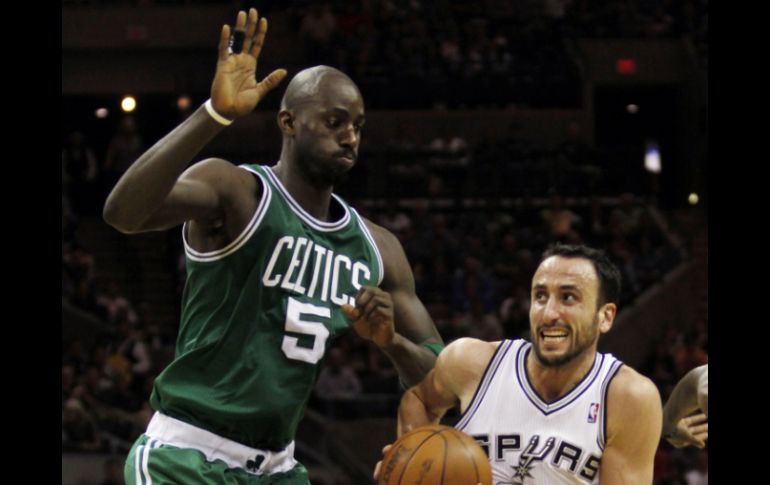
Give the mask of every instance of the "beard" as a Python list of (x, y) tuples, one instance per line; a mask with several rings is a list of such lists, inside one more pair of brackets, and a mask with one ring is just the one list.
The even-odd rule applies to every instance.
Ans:
[(594, 344), (598, 338), (598, 328), (599, 320), (597, 314), (593, 320), (589, 334), (575, 342), (574, 346), (568, 349), (566, 353), (552, 357), (548, 357), (543, 355), (538, 344), (538, 335), (532, 331), (530, 337), (534, 351), (538, 361), (543, 365), (547, 367), (558, 367), (566, 365), (575, 359)]

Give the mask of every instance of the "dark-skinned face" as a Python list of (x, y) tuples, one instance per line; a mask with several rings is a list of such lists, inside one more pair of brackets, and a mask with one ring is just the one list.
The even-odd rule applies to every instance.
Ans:
[(356, 87), (346, 80), (338, 77), (330, 77), (323, 80), (317, 96), (298, 107), (295, 113), (295, 141), (296, 159), (302, 169), (312, 179), (327, 184), (334, 185), (355, 165), (358, 155), (362, 127), (364, 123), (364, 107), (362, 98)]

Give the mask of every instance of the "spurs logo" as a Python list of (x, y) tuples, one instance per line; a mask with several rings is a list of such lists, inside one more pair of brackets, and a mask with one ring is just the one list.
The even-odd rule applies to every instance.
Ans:
[(522, 485), (525, 478), (535, 478), (529, 473), (534, 467), (536, 462), (543, 461), (553, 448), (555, 441), (555, 437), (550, 437), (539, 451), (535, 451), (540, 439), (539, 435), (534, 435), (531, 439), (526, 449), (520, 454), (518, 466), (513, 467), (515, 473), (513, 479), (513, 484)]

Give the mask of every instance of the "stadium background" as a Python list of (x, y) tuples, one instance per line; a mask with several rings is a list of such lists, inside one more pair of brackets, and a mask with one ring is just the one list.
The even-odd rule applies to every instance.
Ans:
[[(543, 248), (552, 241), (583, 242), (607, 249), (624, 274), (621, 313), (613, 330), (600, 341), (600, 350), (611, 352), (656, 381), (664, 400), (683, 373), (708, 360), (708, 267), (707, 116), (708, 4), (706, 0), (507, 0), (463, 1), (374, 0), (314, 2), (186, 1), (62, 1), (62, 484), (120, 484), (123, 456), (150, 416), (147, 400), (153, 378), (172, 356), (184, 275), (179, 230), (124, 237), (99, 218), (104, 197), (127, 165), (206, 99), (215, 67), (217, 30), (241, 9), (256, 6), (271, 22), (258, 72), (284, 66), (291, 74), (319, 62), (343, 69), (360, 85), (368, 117), (358, 165), (338, 192), (368, 217), (393, 231), (401, 239), (414, 270), (418, 291), (446, 342), (465, 335), (488, 339), (523, 336), (527, 329), (528, 282)], [(382, 446), (394, 437), (394, 414), (401, 389), (386, 357), (351, 334), (336, 341), (298, 437), (298, 458), (309, 467), (314, 484), (366, 483)], [(281, 137), (274, 121), (281, 93), (273, 93), (247, 118), (222, 133), (196, 160), (217, 154), (236, 163), (276, 161)], [(707, 469), (707, 450), (675, 450), (663, 441), (656, 457), (655, 484), (700, 484)], [(128, 116), (120, 110), (122, 96), (134, 95), (138, 107)], [(658, 153), (661, 172), (644, 169)]]

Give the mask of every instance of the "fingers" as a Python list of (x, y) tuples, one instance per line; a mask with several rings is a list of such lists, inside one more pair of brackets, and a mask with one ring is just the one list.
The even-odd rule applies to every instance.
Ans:
[(239, 11), (237, 16), (236, 23), (233, 33), (231, 41), (230, 52), (236, 54), (240, 53), (242, 51), (245, 38), (247, 14), (243, 11)]
[(688, 417), (682, 419), (688, 427), (695, 424), (706, 423), (708, 420), (707, 416), (703, 413), (699, 413)]
[(227, 59), (229, 54), (229, 49), (230, 29), (229, 25), (223, 25), (220, 35), (220, 39), (218, 47), (218, 60), (223, 61)]
[[(380, 473), (382, 464), (382, 460), (381, 460), (377, 462), (377, 463), (374, 470), (373, 477), (375, 480), (379, 480)], [(382, 453), (383, 457), (385, 456), (392, 447), (394, 445), (390, 444), (387, 444), (389, 445), (385, 445), (382, 449)]]
[(262, 49), (264, 42), (265, 36), (268, 28), (268, 24), (267, 19), (263, 17), (259, 21), (256, 37), (252, 46), (250, 53), (256, 58), (258, 58)]
[(376, 287), (363, 287), (359, 292), (356, 298), (356, 307), (360, 312), (362, 318), (369, 320), (377, 313), (387, 318), (393, 319), (392, 311), (393, 305), (390, 294)]
[(254, 34), (256, 30), (258, 15), (256, 8), (250, 8), (248, 14), (248, 19), (245, 32), (245, 38), (242, 46), (242, 50), (237, 52), (249, 52), (253, 41)]
[(287, 73), (286, 69), (277, 69), (271, 73), (260, 82), (257, 87), (260, 91), (260, 96), (262, 96), (274, 88), (286, 77)]
[(360, 316), (360, 312), (356, 308), (351, 305), (345, 304), (347, 305), (342, 305), (341, 309), (345, 315), (349, 320), (354, 321), (358, 320)]
[(235, 29), (236, 30), (244, 31), (245, 33), (246, 27), (247, 15), (245, 11), (239, 11), (237, 15)]
[[(249, 54), (257, 58), (261, 52), (268, 27), (267, 18), (258, 18), (258, 12), (255, 8), (251, 8), (248, 12), (242, 11), (238, 12), (235, 25), (231, 35), (231, 29), (227, 25), (226, 35), (224, 26), (220, 37), (219, 52), (219, 59), (223, 60), (230, 54), (238, 54), (244, 52)], [(225, 46), (222, 45), (225, 38)], [(275, 85), (267, 87), (271, 89)]]

